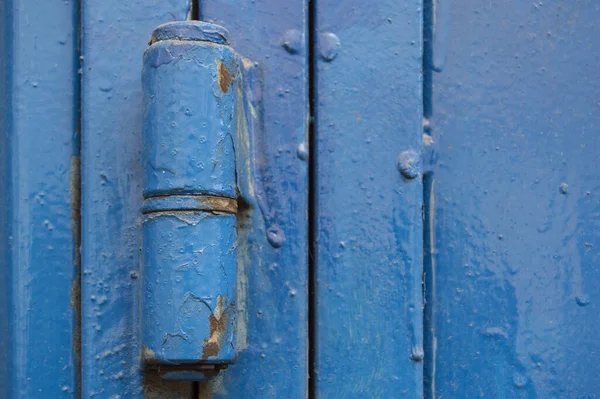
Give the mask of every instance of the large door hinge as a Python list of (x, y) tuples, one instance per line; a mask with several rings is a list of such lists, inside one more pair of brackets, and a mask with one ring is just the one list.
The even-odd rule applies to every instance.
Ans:
[(145, 367), (157, 369), (162, 378), (200, 380), (214, 375), (236, 361), (236, 320), (237, 240), (236, 229), (239, 191), (236, 152), (237, 129), (244, 117), (243, 61), (229, 45), (226, 30), (218, 25), (195, 21), (167, 23), (156, 28), (143, 60), (144, 111), (143, 116), (143, 195), (142, 320), (143, 362)]

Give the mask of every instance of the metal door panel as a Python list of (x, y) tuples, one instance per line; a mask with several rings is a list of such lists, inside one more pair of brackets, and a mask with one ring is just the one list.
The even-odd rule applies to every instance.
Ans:
[(427, 282), (426, 357), (427, 370), (426, 397), (579, 398), (595, 397), (600, 387), (600, 363), (596, 360), (600, 345), (595, 330), (600, 322), (598, 307), (600, 268), (599, 264), (600, 178), (597, 165), (600, 160), (600, 106), (598, 100), (600, 77), (598, 66), (600, 9), (595, 1), (541, 2), (456, 0), (433, 15), (427, 69), (437, 69), (426, 82), (426, 116), (431, 119), (432, 152), (428, 158), (428, 220), (431, 257), (426, 265)]
[(110, 398), (125, 397), (144, 397), (143, 384), (147, 397), (188, 398), (191, 391), (191, 383), (167, 384), (149, 374), (144, 384), (139, 362), (141, 350), (138, 342), (139, 326), (139, 279), (142, 189), (141, 184), (141, 169), (142, 93), (141, 76), (142, 56), (154, 28), (164, 22), (186, 19), (189, 9), (189, 1), (106, 1), (84, 0), (82, 4), (82, 292), (82, 397)]
[(3, 32), (0, 42), (0, 104), (0, 121), (2, 128), (0, 147), (0, 181), (0, 208), (4, 214), (0, 217), (0, 320), (0, 398), (27, 398), (38, 397), (71, 398), (78, 392), (78, 344), (75, 331), (78, 296), (78, 175), (79, 171), (77, 117), (77, 52), (76, 3), (71, 1), (34, 2), (13, 0), (0, 2), (0, 16)]
[(330, 398), (353, 397), (390, 398), (394, 397), (413, 398), (422, 397), (422, 241), (421, 126), (422, 6), (420, 1), (403, 2), (385, 1), (376, 2), (323, 0), (316, 2), (316, 89), (315, 110), (316, 114), (314, 187), (315, 259), (314, 355), (315, 375), (314, 390), (316, 397)]
[[(600, 388), (596, 327), (599, 323), (600, 230), (600, 138), (599, 5), (584, 0), (525, 3), (512, 0), (436, 0), (396, 2), (278, 0), (52, 1), (8, 0), (0, 3), (4, 34), (0, 40), (0, 210), (0, 336), (0, 398), (72, 397), (117, 398), (354, 398), (474, 398), (592, 398)], [(217, 48), (185, 60), (190, 68), (182, 76), (177, 62), (161, 70), (163, 95), (156, 118), (157, 130), (167, 130), (172, 112), (191, 124), (174, 131), (173, 143), (187, 142), (185, 157), (166, 151), (166, 163), (176, 160), (193, 192), (183, 192), (158, 174), (160, 188), (146, 194), (149, 210), (202, 211), (202, 225), (148, 216), (146, 256), (160, 294), (149, 293), (145, 329), (156, 348), (178, 306), (163, 306), (173, 295), (172, 285), (158, 285), (163, 266), (176, 261), (179, 239), (193, 255), (199, 241), (208, 243), (214, 262), (228, 262), (208, 278), (199, 273), (178, 287), (180, 295), (204, 285), (203, 291), (223, 293), (229, 300), (228, 344), (221, 353), (198, 360), (198, 340), (186, 342), (161, 358), (164, 377), (199, 378), (205, 360), (229, 367), (207, 382), (167, 381), (142, 360), (141, 328), (142, 116), (142, 57), (154, 28), (163, 22), (199, 18), (228, 28), (232, 46), (223, 51), (219, 27), (210, 26), (193, 46), (185, 34), (160, 48)], [(204, 169), (204, 179), (226, 179), (227, 192), (207, 191), (187, 163), (195, 157), (196, 123), (205, 119), (232, 141), (221, 147), (223, 136), (215, 136), (202, 156), (212, 156), (213, 170)], [(227, 197), (227, 210), (196, 203), (205, 193)], [(189, 324), (201, 334), (214, 327), (216, 312), (207, 305), (212, 316)], [(222, 109), (205, 85), (230, 91)], [(165, 152), (165, 137), (156, 135), (148, 148)], [(168, 369), (180, 359), (199, 368)], [(179, 102), (192, 101), (195, 118)], [(202, 77), (195, 75), (196, 62), (205, 66)], [(224, 76), (219, 53), (229, 60)], [(178, 232), (164, 241), (168, 228)], [(172, 252), (161, 253), (163, 240)], [(151, 84), (146, 98), (154, 101)], [(201, 92), (207, 102), (193, 99)]]

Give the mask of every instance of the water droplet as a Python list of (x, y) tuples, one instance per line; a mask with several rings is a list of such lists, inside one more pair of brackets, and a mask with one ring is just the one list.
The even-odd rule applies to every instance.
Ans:
[(508, 335), (506, 331), (499, 327), (489, 327), (482, 331), (482, 335), (489, 337), (498, 337), (506, 339), (508, 339)]
[(267, 238), (269, 242), (274, 248), (278, 248), (282, 246), (285, 240), (283, 233), (280, 228), (276, 225), (273, 225), (268, 229), (267, 234)]
[(520, 389), (524, 387), (527, 383), (528, 381), (527, 377), (519, 373), (515, 373), (513, 376), (513, 383), (515, 387), (515, 388)]
[(302, 143), (298, 145), (297, 150), (297, 154), (298, 158), (304, 161), (306, 161), (307, 160), (309, 155), (308, 153), (308, 149), (306, 143)]
[(564, 182), (560, 184), (559, 189), (560, 193), (563, 194), (563, 195), (568, 193), (568, 184)]
[(416, 362), (419, 362), (423, 360), (424, 358), (424, 351), (422, 347), (418, 346), (419, 347), (413, 347), (411, 351), (411, 359)]
[(590, 299), (585, 296), (581, 295), (575, 298), (577, 305), (581, 307), (584, 307), (590, 304)]

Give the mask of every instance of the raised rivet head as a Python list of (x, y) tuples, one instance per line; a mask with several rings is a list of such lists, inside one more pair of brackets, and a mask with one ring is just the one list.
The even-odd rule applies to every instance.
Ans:
[(302, 48), (302, 33), (296, 29), (292, 29), (285, 32), (282, 38), (282, 46), (288, 53), (293, 54), (297, 54)]
[(420, 158), (418, 153), (411, 149), (401, 153), (398, 158), (398, 168), (403, 177), (408, 180), (411, 180), (419, 176)]
[(325, 61), (330, 62), (335, 59), (339, 52), (341, 47), (341, 43), (339, 39), (335, 34), (327, 32), (322, 34), (319, 41), (319, 48), (321, 56)]
[(229, 44), (228, 38), (229, 34), (225, 28), (219, 25), (201, 21), (176, 21), (163, 24), (154, 29), (150, 44), (161, 41), (168, 40), (191, 41), (202, 41), (227, 45)]

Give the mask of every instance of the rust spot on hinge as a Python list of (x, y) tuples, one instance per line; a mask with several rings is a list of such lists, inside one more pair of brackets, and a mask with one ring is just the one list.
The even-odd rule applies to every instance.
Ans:
[(222, 340), (228, 329), (229, 313), (232, 308), (231, 304), (223, 311), (223, 304), (224, 298), (220, 295), (217, 299), (217, 305), (214, 312), (209, 315), (210, 338), (204, 340), (202, 359), (206, 360), (211, 357), (217, 357), (221, 348)]
[(218, 62), (218, 80), (219, 86), (221, 91), (225, 93), (228, 92), (232, 79), (233, 81), (233, 76), (227, 66), (222, 63), (223, 62)]
[(238, 204), (236, 200), (231, 198), (215, 196), (206, 196), (201, 199), (203, 203), (210, 207), (213, 211), (218, 212), (233, 213), (233, 214), (237, 213), (238, 208)]

